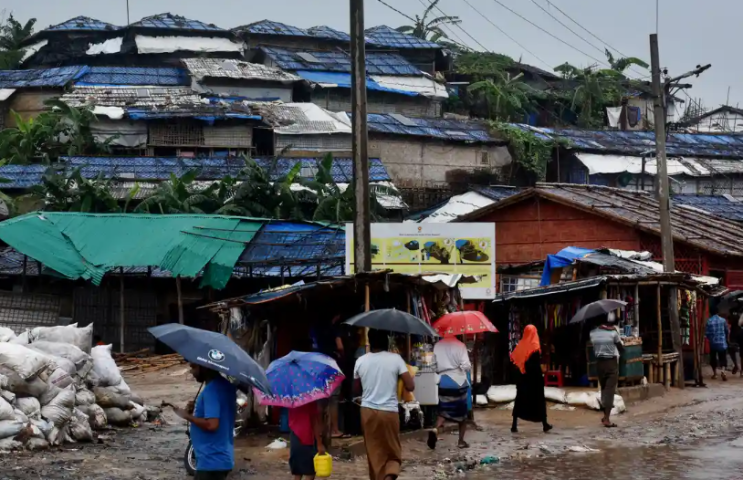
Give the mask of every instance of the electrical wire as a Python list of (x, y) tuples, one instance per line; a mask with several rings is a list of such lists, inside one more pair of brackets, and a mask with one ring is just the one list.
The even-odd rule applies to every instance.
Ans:
[(604, 55), (605, 49), (598, 47), (582, 36), (576, 32), (541, 5), (535, 0), (531, 0), (532, 3), (540, 9), (566, 29), (572, 33), (577, 37), (582, 40), (588, 45), (595, 49)]
[[(453, 30), (450, 25), (443, 23), (439, 27), (446, 30), (448, 30), (460, 46), (463, 46), (470, 50), (474, 50)], [(433, 0), (431, 0), (431, 5), (426, 5), (425, 0), (418, 0), (424, 7), (428, 8), (432, 5), (442, 16), (447, 17), (451, 17), (441, 10), (438, 6), (433, 4)], [(478, 44), (481, 48), (485, 48), (475, 38), (470, 35), (470, 38)], [(469, 35), (458, 23), (451, 24), (458, 27), (465, 33)]]
[(531, 55), (544, 65), (551, 70), (552, 68), (550, 65), (511, 36), (486, 16), (479, 10), (475, 7), (467, 0), (461, 0), (465, 3), (485, 20), (505, 36), (526, 52)]

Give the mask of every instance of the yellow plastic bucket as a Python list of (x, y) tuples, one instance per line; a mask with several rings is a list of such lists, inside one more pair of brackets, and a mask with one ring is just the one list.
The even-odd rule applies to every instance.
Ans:
[(332, 456), (327, 453), (323, 455), (317, 454), (314, 458), (314, 466), (316, 477), (322, 478), (326, 478), (331, 476), (332, 472)]

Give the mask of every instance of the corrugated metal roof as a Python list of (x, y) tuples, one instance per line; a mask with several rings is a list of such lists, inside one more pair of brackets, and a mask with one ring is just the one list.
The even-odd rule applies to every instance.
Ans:
[[(261, 47), (260, 49), (282, 69), (292, 71), (300, 70), (311, 71), (346, 72), (351, 73), (351, 59), (348, 53), (340, 51), (300, 51), (274, 47)], [(405, 75), (419, 76), (423, 75), (421, 71), (400, 55), (391, 53), (367, 52), (366, 58), (367, 66), (367, 73), (373, 75)], [(300, 56), (299, 54), (308, 54), (318, 61), (309, 61), (305, 55)]]
[(105, 85), (117, 85), (121, 86), (128, 85), (165, 86), (189, 86), (191, 82), (186, 70), (182, 68), (168, 67), (159, 68), (149, 67), (131, 67), (123, 66), (112, 67), (108, 66), (100, 67), (88, 67), (88, 71), (77, 79), (76, 85), (86, 84)]
[(199, 80), (205, 78), (226, 78), (248, 80), (256, 80), (289, 83), (301, 81), (301, 78), (295, 75), (276, 68), (269, 67), (264, 65), (229, 59), (190, 58), (182, 60), (188, 69), (192, 76)]
[(7, 180), (2, 185), (2, 189), (6, 190), (15, 189), (26, 189), (41, 183), (42, 177), (47, 168), (45, 165), (18, 165), (13, 164), (0, 166), (0, 178)]
[[(580, 152), (611, 153), (623, 155), (640, 156), (649, 151), (655, 152), (654, 132), (638, 131), (599, 131), (568, 129), (541, 128), (524, 125), (516, 125), (523, 129), (535, 132), (542, 135), (546, 138), (561, 138), (567, 140), (569, 149)], [(671, 156), (686, 157), (708, 157), (743, 158), (743, 135), (737, 134), (722, 135), (708, 134), (670, 133), (667, 139), (667, 154)]]
[(307, 29), (307, 33), (313, 36), (318, 38), (336, 40), (344, 42), (350, 42), (351, 38), (347, 33), (334, 29), (328, 26), (315, 26)]
[(368, 120), (369, 132), (429, 137), (447, 140), (480, 143), (490, 143), (497, 142), (505, 145), (505, 142), (491, 135), (486, 124), (474, 121), (463, 121), (439, 118), (408, 118), (406, 123), (400, 122), (399, 115), (383, 114), (368, 114)]
[(523, 190), (517, 187), (498, 185), (483, 186), (473, 185), (469, 188), (495, 201), (499, 201), (519, 193)]
[(382, 47), (408, 49), (442, 49), (441, 45), (403, 33), (385, 25), (370, 28), (365, 31), (367, 44)]
[[(319, 85), (324, 88), (351, 88), (352, 84), (352, 78), (351, 73), (316, 71), (305, 71), (299, 70), (295, 72), (302, 78), (308, 81)], [(419, 93), (405, 90), (387, 87), (381, 85), (371, 78), (367, 77), (366, 82), (367, 90), (379, 91), (398, 94), (408, 96), (418, 96)], [(411, 78), (409, 77), (396, 77), (399, 78)]]
[(308, 36), (308, 33), (303, 29), (282, 23), (269, 20), (264, 20), (241, 26), (231, 29), (236, 32), (245, 32), (254, 34), (277, 35), (304, 37)]
[(738, 222), (743, 222), (743, 199), (719, 195), (675, 195), (672, 200), (675, 204), (688, 206), (706, 211), (715, 216)]
[(61, 100), (71, 106), (77, 107), (88, 105), (131, 107), (161, 107), (205, 104), (199, 95), (189, 88), (183, 87), (125, 87), (79, 86), (62, 96)]
[(111, 31), (121, 29), (122, 27), (88, 17), (82, 16), (78, 16), (61, 23), (47, 27), (47, 28), (42, 31)]
[(225, 31), (224, 29), (212, 24), (207, 24), (201, 21), (188, 19), (182, 16), (169, 13), (163, 13), (144, 18), (137, 22), (131, 24), (130, 27), (177, 30), (220, 31)]
[[(624, 173), (639, 174), (643, 172), (649, 175), (657, 175), (657, 162), (655, 158), (645, 158), (643, 168), (643, 158), (635, 156), (625, 156), (606, 154), (584, 153), (576, 153), (576, 158), (587, 168), (589, 175), (600, 174), (609, 174)], [(668, 157), (667, 162), (668, 174), (673, 176), (682, 175), (697, 177), (706, 177), (715, 175), (738, 174), (743, 173), (743, 159), (684, 157)]]
[(86, 73), (89, 67), (79, 66), (68, 66), (66, 67), (60, 67), (44, 69), (12, 70), (0, 70), (0, 88), (48, 87), (62, 87)]

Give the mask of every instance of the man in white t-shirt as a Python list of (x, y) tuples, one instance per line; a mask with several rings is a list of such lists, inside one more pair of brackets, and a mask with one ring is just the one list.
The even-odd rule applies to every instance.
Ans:
[(397, 393), (398, 379), (402, 379), (405, 389), (411, 392), (414, 391), (414, 381), (401, 357), (397, 354), (388, 352), (388, 335), (386, 331), (370, 330), (368, 336), (371, 352), (364, 355), (357, 360), (354, 369), (354, 390), (362, 393), (361, 418), (371, 480), (395, 480), (399, 476), (402, 458)]

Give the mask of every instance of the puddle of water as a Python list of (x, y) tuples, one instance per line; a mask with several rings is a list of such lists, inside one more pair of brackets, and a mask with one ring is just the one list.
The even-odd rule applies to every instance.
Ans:
[(743, 449), (735, 445), (743, 445), (743, 439), (727, 439), (708, 441), (698, 445), (679, 447), (658, 446), (637, 448), (604, 448), (598, 453), (577, 454), (573, 453), (538, 459), (507, 462), (489, 472), (474, 472), (465, 477), (471, 480), (493, 479), (494, 473), (499, 478), (528, 478), (532, 480), (557, 480), (602, 478), (608, 480), (624, 480), (630, 478), (634, 480), (693, 480), (712, 479), (743, 480)]

